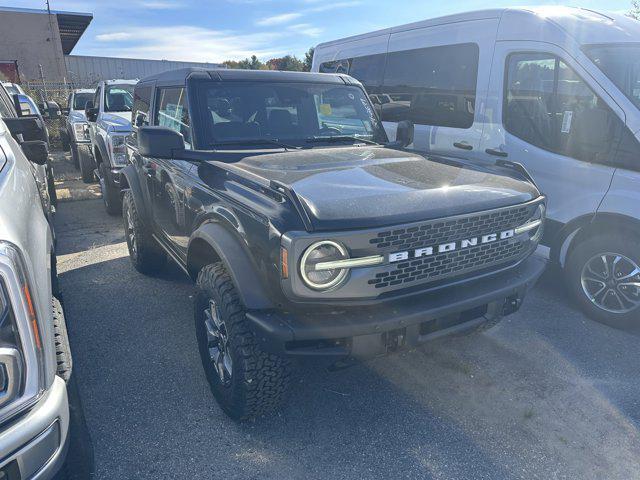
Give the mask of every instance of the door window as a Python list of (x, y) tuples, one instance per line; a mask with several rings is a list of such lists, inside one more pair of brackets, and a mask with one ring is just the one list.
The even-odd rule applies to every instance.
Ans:
[(168, 127), (183, 135), (185, 143), (185, 148), (191, 148), (192, 141), (187, 99), (186, 90), (184, 87), (172, 87), (170, 88), (161, 88), (158, 92), (157, 107), (155, 119), (156, 125)]
[(148, 119), (150, 107), (152, 88), (149, 84), (146, 86), (137, 86), (134, 91), (133, 107), (132, 118), (134, 122), (133, 128), (137, 128), (143, 126), (148, 125)]
[(93, 103), (93, 107), (99, 109), (100, 107), (101, 88), (98, 88), (95, 93), (94, 96)]
[(624, 123), (567, 64), (554, 55), (538, 53), (519, 53), (510, 55), (507, 61), (506, 90), (504, 98), (503, 119), (506, 130), (530, 144), (563, 155), (587, 162), (611, 163), (616, 161), (617, 148), (626, 130)]

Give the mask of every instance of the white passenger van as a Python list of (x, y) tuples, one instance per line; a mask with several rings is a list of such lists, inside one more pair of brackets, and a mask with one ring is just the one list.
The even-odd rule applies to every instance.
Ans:
[(415, 139), (411, 148), (421, 152), (462, 156), (476, 162), (495, 162), (502, 159), (522, 163), (549, 199), (544, 243), (551, 247), (551, 258), (565, 270), (567, 285), (580, 305), (593, 317), (617, 326), (640, 329), (640, 22), (621, 15), (561, 7), (477, 11), (409, 24), (317, 45), (312, 70), (318, 72), (344, 72), (360, 80), (372, 96), (390, 137), (394, 139), (397, 122), (407, 120), (415, 124)]

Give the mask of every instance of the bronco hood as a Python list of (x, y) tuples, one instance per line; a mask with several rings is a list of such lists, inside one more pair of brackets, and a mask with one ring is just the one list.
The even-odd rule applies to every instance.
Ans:
[(491, 169), (474, 166), (461, 161), (426, 157), (385, 147), (352, 147), (322, 148), (249, 156), (234, 165), (269, 181), (276, 181), (286, 186), (296, 194), (309, 216), (315, 230), (336, 230), (384, 226), (438, 218), (513, 205), (537, 198), (540, 194), (535, 186), (517, 173), (501, 168)]

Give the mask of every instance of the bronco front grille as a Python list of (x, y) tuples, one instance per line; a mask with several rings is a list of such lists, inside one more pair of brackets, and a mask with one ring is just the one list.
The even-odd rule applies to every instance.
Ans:
[[(495, 266), (518, 262), (527, 252), (529, 247), (529, 241), (516, 237), (419, 258), (388, 264), (383, 271), (379, 271), (367, 282), (377, 289), (415, 283), (425, 283), (454, 277)], [(429, 222), (381, 232), (368, 242), (386, 253), (401, 251), (459, 241), (466, 238), (484, 235), (515, 228), (527, 222), (531, 217), (537, 205), (530, 204), (484, 213)]]

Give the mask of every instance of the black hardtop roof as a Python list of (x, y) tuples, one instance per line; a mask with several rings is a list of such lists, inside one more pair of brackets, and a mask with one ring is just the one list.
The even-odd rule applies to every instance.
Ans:
[(150, 82), (155, 82), (166, 85), (185, 85), (188, 78), (218, 81), (243, 81), (266, 82), (297, 82), (345, 84), (358, 84), (359, 82), (348, 75), (285, 71), (263, 70), (221, 69), (209, 69), (194, 67), (190, 67), (164, 72), (145, 77), (139, 81), (138, 85)]

